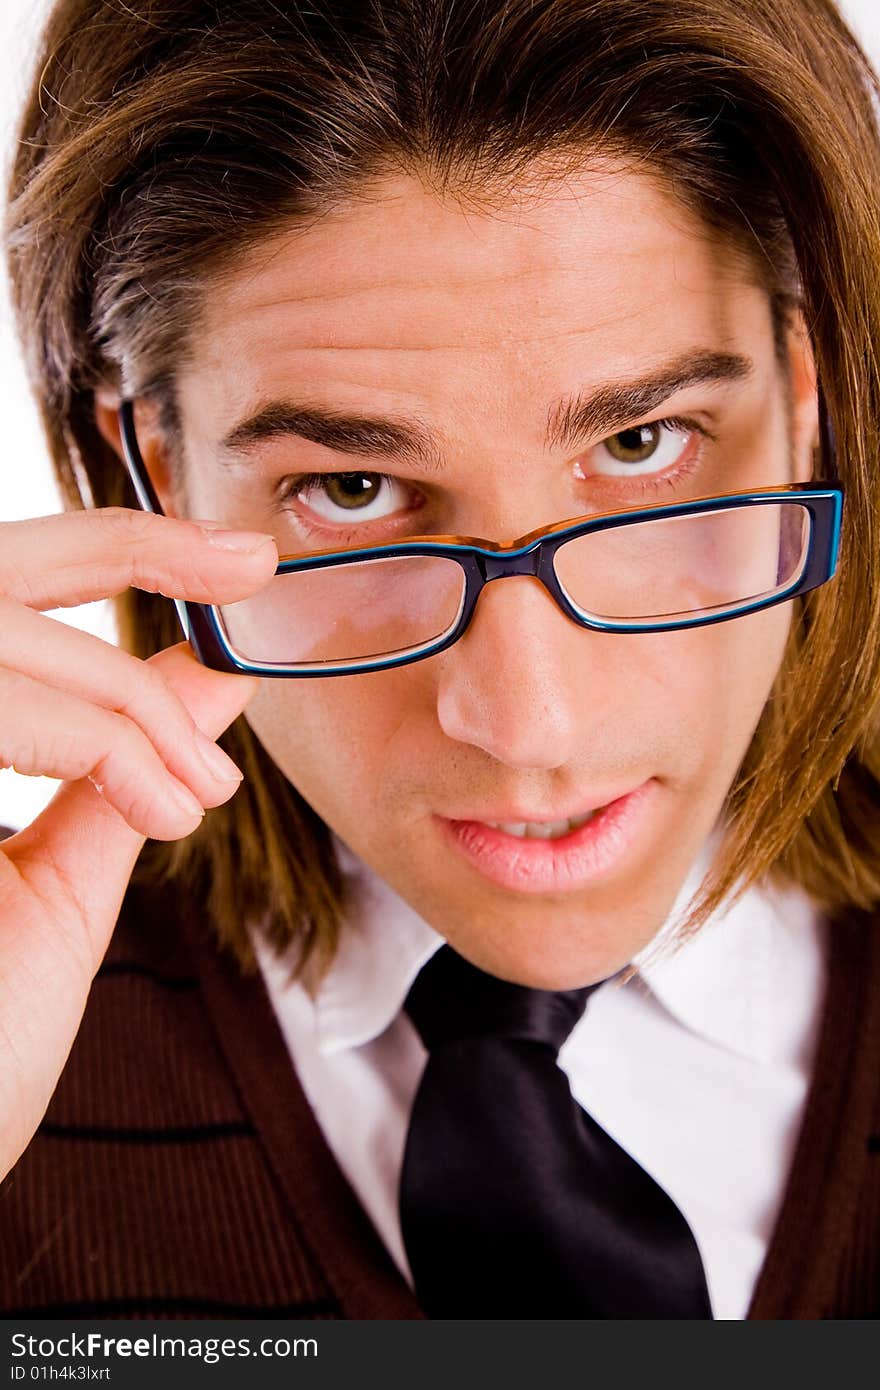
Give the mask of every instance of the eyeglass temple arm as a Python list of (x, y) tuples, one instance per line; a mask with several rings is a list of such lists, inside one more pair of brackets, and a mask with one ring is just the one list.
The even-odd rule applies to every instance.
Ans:
[[(118, 415), (124, 463), (141, 509), (161, 516), (165, 515), (142, 458), (136, 434), (134, 418), (134, 403), (130, 398), (120, 401)], [(175, 598), (173, 601), (184, 636), (190, 642), (199, 658), (207, 665), (213, 664), (196, 630), (198, 625), (193, 616), (197, 610), (194, 605), (191, 613), (185, 601)]]
[[(134, 420), (134, 402), (130, 399), (123, 399), (120, 403), (118, 414), (124, 461), (140, 506), (145, 510), (160, 515), (164, 513), (139, 451)], [(817, 378), (817, 402), (822, 469), (829, 481), (838, 481), (837, 452), (835, 431), (828, 410), (821, 383)]]
[(835, 432), (827, 406), (821, 383), (817, 378), (817, 402), (820, 446), (821, 452), (821, 466), (823, 477), (830, 481), (839, 482), (839, 477), (837, 462), (837, 448)]
[(120, 402), (118, 413), (121, 440), (123, 447), (123, 459), (139, 503), (143, 510), (160, 515), (165, 515), (141, 456), (136, 434), (134, 418), (134, 402), (130, 399), (125, 399)]
[[(164, 517), (164, 512), (142, 458), (135, 429), (135, 403), (131, 400), (121, 400), (118, 415), (120, 419), (120, 435), (125, 466), (140, 505), (147, 512), (153, 512)], [(829, 482), (838, 482), (837, 457), (837, 440), (822, 387), (822, 382), (816, 381), (816, 404), (819, 415), (819, 444), (822, 451), (822, 472)]]

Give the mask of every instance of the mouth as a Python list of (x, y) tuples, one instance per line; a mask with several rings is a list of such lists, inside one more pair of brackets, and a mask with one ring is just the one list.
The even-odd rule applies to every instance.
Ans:
[(539, 840), (558, 840), (592, 821), (605, 807), (598, 807), (578, 817), (549, 821), (530, 821), (520, 822), (492, 821), (478, 822), (518, 839)]
[(574, 891), (606, 877), (621, 867), (651, 823), (660, 785), (652, 778), (626, 793), (572, 817), (541, 820), (520, 820), (434, 817), (445, 841), (476, 873), (498, 886), (520, 893), (538, 893)]

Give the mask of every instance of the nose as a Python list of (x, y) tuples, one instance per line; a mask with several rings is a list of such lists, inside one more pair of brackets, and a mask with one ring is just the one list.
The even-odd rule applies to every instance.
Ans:
[(583, 645), (596, 635), (579, 628), (560, 611), (537, 578), (516, 576), (495, 580), (483, 589), (467, 631), (448, 651), (438, 658), (437, 712), (440, 725), (449, 738), (479, 747), (507, 766), (548, 771), (570, 762), (583, 735), (584, 682), (581, 676)]

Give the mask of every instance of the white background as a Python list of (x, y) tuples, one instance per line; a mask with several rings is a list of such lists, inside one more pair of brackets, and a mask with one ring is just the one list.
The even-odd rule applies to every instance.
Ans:
[[(5, 282), (0, 287), (0, 395), (4, 432), (4, 450), (0, 471), (0, 521), (14, 520), (61, 510), (60, 498), (54, 484), (12, 335)], [(0, 0), (0, 156), (3, 162), (4, 183), (14, 135), (15, 122), (30, 76), (30, 57), (43, 14), (47, 12), (49, 0)], [(0, 823), (18, 828), (29, 822), (47, 801), (58, 784), (44, 778), (25, 778), (8, 770), (0, 771)], [(844, 0), (841, 7), (861, 37), (876, 65), (880, 68), (880, 0)], [(113, 635), (112, 618), (107, 605), (92, 605), (63, 616), (108, 639)]]

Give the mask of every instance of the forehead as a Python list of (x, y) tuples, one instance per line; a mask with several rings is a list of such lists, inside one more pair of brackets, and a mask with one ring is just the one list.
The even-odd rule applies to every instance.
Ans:
[(449, 378), (459, 362), (471, 373), (477, 361), (489, 359), (502, 370), (526, 365), (532, 373), (575, 354), (583, 372), (608, 377), (697, 346), (734, 346), (747, 326), (767, 323), (767, 297), (741, 255), (707, 230), (655, 175), (606, 162), (551, 181), (526, 185), (489, 204), (443, 198), (413, 178), (401, 175), (374, 182), (357, 200), (263, 242), (207, 288), (191, 363), (194, 372), (223, 381), (223, 404), (231, 409), (307, 376), (317, 392), (325, 379), (337, 388), (376, 385), (392, 369), (397, 381), (422, 379), (436, 367)]

